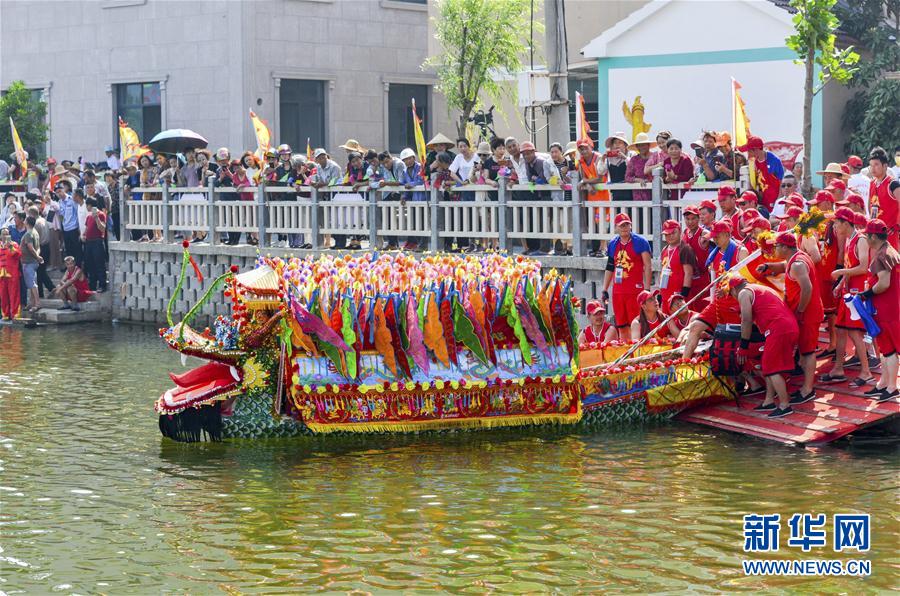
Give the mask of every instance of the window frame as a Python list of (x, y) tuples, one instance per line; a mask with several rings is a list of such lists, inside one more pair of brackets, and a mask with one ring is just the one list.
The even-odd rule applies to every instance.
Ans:
[[(116, 85), (158, 83), (160, 94), (160, 128), (165, 131), (168, 127), (167, 118), (167, 88), (168, 74), (152, 72), (137, 72), (125, 77), (110, 78), (106, 80), (107, 92), (110, 96), (109, 107), (109, 120), (111, 124), (111, 140), (109, 144), (120, 150), (120, 143), (117, 117), (118, 111)], [(141, 142), (145, 144), (151, 139), (140, 138)]]

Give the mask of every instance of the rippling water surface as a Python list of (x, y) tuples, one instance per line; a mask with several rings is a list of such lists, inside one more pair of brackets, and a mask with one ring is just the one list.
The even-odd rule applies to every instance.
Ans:
[[(151, 403), (167, 387), (166, 371), (180, 369), (179, 356), (165, 349), (152, 328), (116, 326), (25, 329), (0, 328), (0, 592), (153, 593), (163, 591), (221, 593), (314, 590), (332, 591), (441, 590), (457, 592), (625, 592), (759, 590), (873, 593), (898, 588), (900, 529), (897, 510), (899, 458), (896, 450), (805, 450), (782, 447), (680, 424), (583, 435), (544, 431), (353, 439), (310, 439), (182, 445), (160, 438)], [(868, 512), (873, 514), (872, 578), (749, 578), (742, 576), (742, 514)], [(824, 549), (808, 554), (786, 547), (784, 534), (779, 558), (855, 558)]]

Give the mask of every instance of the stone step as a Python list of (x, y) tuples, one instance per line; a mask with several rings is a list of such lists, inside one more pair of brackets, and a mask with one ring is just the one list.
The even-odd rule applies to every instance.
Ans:
[(30, 316), (38, 323), (51, 324), (66, 324), (99, 321), (106, 319), (109, 315), (101, 309), (99, 304), (94, 304), (92, 309), (88, 310), (83, 307), (88, 303), (81, 305), (83, 309), (79, 311), (65, 310), (61, 310), (53, 308), (43, 308)]

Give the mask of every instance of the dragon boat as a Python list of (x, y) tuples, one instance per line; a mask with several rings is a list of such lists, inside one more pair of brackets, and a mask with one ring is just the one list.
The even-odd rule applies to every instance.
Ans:
[[(179, 323), (173, 323), (172, 308), (190, 267), (203, 279), (186, 246), (181, 274), (167, 311), (169, 326), (159, 332), (170, 348), (206, 363), (185, 373), (169, 375), (175, 384), (155, 402), (162, 435), (183, 442), (338, 433), (393, 433), (549, 425), (584, 427), (665, 419), (698, 402), (721, 399), (728, 390), (711, 372), (705, 354), (686, 360), (669, 344), (652, 341), (636, 349), (614, 343), (579, 347), (573, 282), (555, 270), (543, 271), (538, 260), (496, 254), (482, 256), (428, 255), (417, 258), (400, 252), (282, 259), (260, 256), (254, 269), (240, 273), (236, 266), (215, 280)], [(232, 306), (231, 316), (217, 316), (211, 328), (197, 330), (189, 326), (204, 304), (221, 291)], [(634, 354), (619, 363), (627, 349)]]

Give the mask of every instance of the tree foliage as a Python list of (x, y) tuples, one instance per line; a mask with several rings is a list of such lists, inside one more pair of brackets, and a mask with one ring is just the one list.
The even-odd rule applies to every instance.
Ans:
[[(842, 49), (837, 47), (835, 32), (841, 23), (833, 10), (836, 0), (790, 0), (790, 6), (796, 11), (793, 17), (795, 33), (786, 39), (786, 45), (798, 54), (798, 62), (805, 66), (803, 129), (803, 140), (804, 146), (803, 157), (804, 171), (802, 185), (803, 192), (808, 193), (811, 187), (811, 140), (812, 104), (813, 98), (831, 80), (846, 84), (852, 79), (859, 57), (852, 47)], [(815, 85), (815, 70), (818, 65), (818, 86)]]
[(860, 62), (858, 71), (851, 82), (857, 93), (846, 105), (842, 118), (842, 126), (848, 133), (848, 140), (844, 148), (846, 152), (864, 156), (871, 148), (878, 145), (891, 149), (900, 145), (900, 121), (897, 117), (897, 111), (900, 104), (900, 80), (885, 78), (885, 71), (900, 71), (900, 0), (858, 0), (843, 7), (838, 7), (837, 12), (842, 22), (842, 30), (857, 40), (866, 53), (866, 59)]
[(435, 35), (442, 48), (442, 53), (427, 60), (424, 66), (436, 68), (439, 81), (438, 88), (446, 98), (449, 109), (460, 111), (457, 128), (458, 136), (464, 136), (467, 118), (478, 108), (482, 93), (492, 101), (498, 102), (505, 97), (514, 97), (515, 88), (495, 79), (496, 75), (504, 72), (513, 74), (522, 71), (522, 58), (530, 48), (530, 34), (532, 26), (535, 35), (543, 29), (537, 20), (532, 24), (530, 20), (532, 5), (537, 12), (540, 3), (529, 0), (439, 0), (437, 4), (438, 15), (435, 19)]
[(44, 144), (47, 140), (48, 128), (45, 121), (46, 113), (46, 104), (35, 97), (31, 90), (25, 87), (22, 81), (13, 81), (0, 99), (0, 158), (6, 158), (14, 149), (9, 121), (12, 117), (24, 148), (28, 151), (30, 156), (35, 156), (35, 148)]

